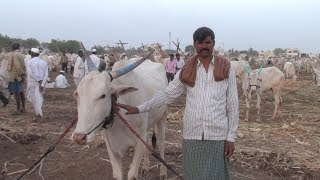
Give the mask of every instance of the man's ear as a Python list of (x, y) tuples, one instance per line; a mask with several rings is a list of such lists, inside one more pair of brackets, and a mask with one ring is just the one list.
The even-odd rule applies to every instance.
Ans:
[(119, 96), (124, 95), (131, 92), (138, 91), (138, 88), (128, 86), (124, 86), (120, 85), (122, 86), (113, 86), (113, 94), (116, 94), (119, 98)]

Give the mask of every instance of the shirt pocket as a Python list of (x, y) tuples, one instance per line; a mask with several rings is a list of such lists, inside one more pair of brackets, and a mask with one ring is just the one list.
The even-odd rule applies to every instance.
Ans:
[(224, 79), (223, 81), (217, 81), (219, 82), (213, 81), (212, 86), (212, 88), (210, 88), (212, 92), (211, 94), (211, 98), (215, 101), (224, 101), (226, 100), (227, 88), (228, 88), (227, 83)]

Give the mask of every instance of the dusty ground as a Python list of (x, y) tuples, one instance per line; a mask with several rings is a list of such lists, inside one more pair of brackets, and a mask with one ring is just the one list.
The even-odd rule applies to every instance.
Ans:
[[(256, 115), (253, 103), (251, 110), (251, 118), (248, 123), (243, 121), (245, 108), (243, 98), (240, 102), (241, 119), (234, 157), (231, 159), (233, 179), (320, 179), (320, 88), (312, 84), (296, 92), (286, 95), (288, 93), (308, 83), (312, 79), (310, 74), (303, 73), (296, 83), (289, 81), (285, 82), (285, 87), (282, 94), (284, 103), (283, 115), (273, 120), (270, 119), (274, 108), (273, 101), (262, 101), (261, 122), (255, 122)], [(27, 113), (21, 116), (14, 116), (10, 114), (15, 108), (13, 101), (5, 108), (0, 107), (0, 163), (1, 179), (16, 179), (39, 158), (58, 137), (76, 115), (76, 103), (72, 96), (73, 89), (59, 90), (48, 89), (45, 93), (45, 101), (44, 105), (45, 123), (34, 123), (32, 119), (34, 114), (31, 104), (27, 103)], [(75, 179), (79, 180), (88, 179), (112, 179), (112, 171), (105, 145), (100, 134), (95, 142), (87, 146), (79, 146), (70, 143), (70, 132), (49, 156), (45, 160), (41, 169), (41, 175), (46, 179)], [(169, 108), (169, 112), (166, 135), (166, 160), (182, 174), (181, 151), (181, 143), (182, 115), (184, 104), (184, 96), (180, 96)], [(150, 173), (140, 179), (157, 179), (159, 172), (157, 166), (158, 162), (152, 158)], [(38, 169), (23, 179), (41, 179)], [(131, 150), (124, 160), (124, 169), (126, 173), (131, 160)], [(173, 173), (169, 172), (168, 179), (175, 179)], [(268, 93), (264, 97), (270, 99), (272, 94)], [(68, 74), (69, 81), (73, 82), (70, 77)], [(14, 142), (10, 141), (7, 137), (11, 138)]]

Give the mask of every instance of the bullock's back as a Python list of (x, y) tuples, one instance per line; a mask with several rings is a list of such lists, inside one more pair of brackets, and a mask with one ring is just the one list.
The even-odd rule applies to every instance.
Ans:
[(269, 89), (280, 84), (285, 78), (285, 76), (283, 72), (281, 70), (274, 66), (271, 67), (263, 68), (261, 74), (263, 85), (263, 86), (265, 89)]
[[(150, 60), (146, 60), (134, 70), (114, 80), (114, 84), (115, 83), (119, 85), (123, 85), (135, 87), (139, 89), (138, 91), (131, 93), (122, 97), (127, 100), (134, 105), (139, 105), (145, 101), (151, 99), (159, 90), (164, 89), (167, 85), (167, 81), (165, 71), (165, 69), (163, 65), (159, 63), (151, 62)], [(125, 60), (117, 61), (114, 65), (112, 71), (116, 70), (128, 65), (138, 60), (139, 59), (133, 58), (129, 60)]]

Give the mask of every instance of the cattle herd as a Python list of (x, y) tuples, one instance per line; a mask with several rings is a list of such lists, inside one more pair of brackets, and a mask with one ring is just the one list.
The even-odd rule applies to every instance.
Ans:
[[(164, 64), (168, 59), (165, 52), (160, 49), (158, 45), (151, 45), (145, 49), (154, 49), (155, 51), (152, 55), (151, 60), (147, 60), (132, 71), (125, 74), (118, 78), (114, 78), (114, 72), (119, 69), (128, 67), (132, 63), (136, 62), (145, 55), (139, 54), (135, 55), (131, 54), (129, 58), (124, 54), (119, 54), (115, 53), (114, 56), (117, 60), (113, 67), (107, 70), (101, 72), (97, 71), (90, 73), (84, 77), (75, 93), (78, 103), (77, 105), (79, 121), (73, 134), (73, 139), (76, 143), (83, 144), (93, 141), (95, 132), (85, 137), (86, 132), (87, 133), (109, 115), (112, 107), (112, 94), (116, 94), (121, 103), (133, 105), (139, 105), (153, 96), (157, 91), (166, 87), (167, 83), (165, 75)], [(278, 57), (271, 59), (249, 58), (250, 61), (239, 59), (231, 61), (231, 65), (235, 70), (239, 86), (243, 96), (238, 98), (245, 98), (246, 111), (245, 116), (245, 121), (249, 120), (250, 101), (253, 93), (257, 96), (257, 121), (264, 120), (260, 118), (261, 101), (264, 97), (263, 93), (271, 90), (274, 98), (274, 110), (271, 118), (275, 118), (282, 113), (281, 109), (284, 102), (282, 99), (282, 88), (286, 79), (292, 79), (293, 82), (297, 80), (302, 71), (312, 74), (314, 82), (320, 87), (320, 59), (314, 58), (293, 58)], [(105, 130), (104, 134), (113, 171), (113, 178), (118, 179), (123, 179), (122, 160), (129, 147), (133, 147), (134, 151), (133, 159), (128, 174), (128, 179), (134, 179), (138, 177), (138, 172), (141, 161), (143, 162), (142, 169), (147, 172), (150, 164), (148, 157), (149, 153), (138, 139), (132, 136), (130, 131), (118, 121), (114, 121), (113, 128)], [(128, 117), (130, 125), (137, 130), (144, 139), (147, 139), (148, 129), (153, 128), (156, 133), (159, 137), (159, 150), (162, 157), (164, 157), (164, 141), (165, 123), (167, 114), (166, 107), (162, 107), (147, 114)], [(48, 63), (49, 72), (53, 72), (60, 69), (61, 59), (59, 53), (43, 52), (39, 57)], [(7, 72), (6, 67), (11, 52), (2, 52), (0, 59), (1, 64), (0, 75), (0, 85), (3, 89), (7, 87), (6, 83)], [(78, 56), (77, 54), (67, 54), (69, 63), (72, 64)], [(168, 174), (165, 166), (160, 166), (160, 177), (164, 177)], [(105, 61), (107, 65), (110, 63), (110, 54), (100, 56), (101, 60)], [(110, 78), (110, 73), (114, 79)]]

